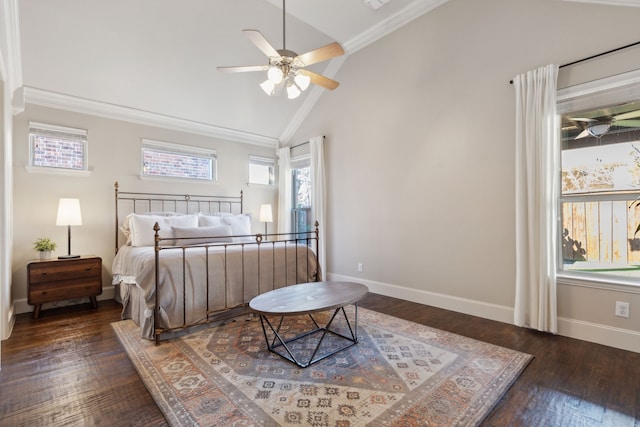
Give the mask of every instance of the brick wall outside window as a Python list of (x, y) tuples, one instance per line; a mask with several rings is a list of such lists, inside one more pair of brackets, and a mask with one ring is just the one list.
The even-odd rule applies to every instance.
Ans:
[(42, 167), (60, 168), (78, 170), (84, 170), (84, 144), (80, 141), (69, 140), (41, 135), (33, 135), (33, 152), (32, 165)]
[(84, 172), (88, 171), (87, 159), (88, 159), (87, 130), (78, 129), (56, 125), (34, 122), (29, 122), (29, 136), (30, 152), (29, 167), (45, 170), (52, 169), (62, 170), (76, 172)]
[(215, 150), (150, 140), (142, 140), (142, 175), (149, 177), (164, 177), (206, 180), (212, 181), (216, 179), (216, 154)]
[(174, 153), (169, 153), (150, 150), (146, 149), (144, 152), (144, 174), (151, 176), (159, 176), (211, 180), (211, 163), (212, 159)]

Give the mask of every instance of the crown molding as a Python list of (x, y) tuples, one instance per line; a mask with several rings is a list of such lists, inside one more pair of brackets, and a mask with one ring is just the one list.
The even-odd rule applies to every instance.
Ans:
[[(3, 68), (2, 72), (7, 83), (7, 88), (12, 99), (15, 91), (22, 86), (23, 83), (19, 25), (18, 7), (17, 0), (6, 0), (1, 3), (3, 7), (3, 16), (4, 36), (6, 43), (6, 58), (0, 58), (0, 64)], [(13, 114), (19, 114), (20, 110), (13, 106)]]
[(274, 148), (278, 146), (278, 139), (274, 138), (240, 131), (155, 113), (131, 108), (72, 96), (30, 87), (24, 87), (24, 102), (47, 107), (61, 109), (78, 113), (89, 114), (101, 117), (190, 133), (232, 141)]
[(565, 1), (596, 4), (614, 6), (640, 7), (640, 0), (562, 0)]
[(343, 44), (343, 46), (348, 53), (352, 54), (365, 47), (373, 43), (379, 39), (393, 32), (428, 12), (447, 2), (449, 0), (416, 0), (395, 14), (375, 25)]

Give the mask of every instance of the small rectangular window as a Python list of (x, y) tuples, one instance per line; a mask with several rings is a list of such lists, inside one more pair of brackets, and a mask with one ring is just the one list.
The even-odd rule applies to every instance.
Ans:
[(53, 125), (34, 122), (29, 122), (30, 161), (29, 166), (35, 168), (47, 168), (77, 171), (87, 171), (87, 131), (83, 130)]
[(275, 160), (272, 158), (260, 157), (251, 155), (249, 158), (249, 184), (256, 184), (267, 185), (274, 186), (274, 172)]
[(142, 176), (147, 177), (165, 177), (191, 179), (214, 181), (216, 178), (216, 164), (217, 156), (215, 150), (203, 148), (149, 140), (142, 140)]

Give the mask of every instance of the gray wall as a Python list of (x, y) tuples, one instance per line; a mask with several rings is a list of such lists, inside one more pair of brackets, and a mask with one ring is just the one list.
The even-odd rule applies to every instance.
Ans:
[[(514, 90), (508, 81), (516, 75), (549, 63), (563, 64), (639, 40), (640, 8), (599, 6), (553, 0), (452, 0), (349, 58), (335, 77), (342, 85), (334, 92), (325, 94), (292, 140), (296, 143), (316, 134), (326, 134), (326, 157), (328, 184), (328, 270), (334, 277), (365, 281), (374, 291), (509, 322), (513, 319), (515, 264), (515, 205)], [(587, 339), (594, 339), (617, 345), (640, 331), (640, 300), (637, 293), (561, 285), (559, 292), (560, 333)], [(599, 77), (594, 70), (582, 74), (582, 78), (602, 77), (629, 70), (629, 62), (610, 59)], [(615, 300), (631, 301), (631, 316), (628, 320), (614, 317)], [(562, 84), (576, 83), (581, 78), (571, 69), (562, 71)], [(640, 64), (640, 49), (635, 49), (631, 63), (636, 69)], [(363, 273), (357, 273), (357, 263), (363, 263)], [(625, 344), (640, 352), (639, 344)]]
[[(115, 212), (114, 203), (114, 182), (119, 181), (121, 191), (142, 191), (184, 194), (212, 194), (238, 196), (242, 189), (245, 197), (245, 212), (253, 214), (253, 228), (257, 233), (265, 227), (258, 220), (259, 206), (263, 203), (277, 204), (277, 192), (275, 188), (248, 185), (248, 158), (250, 154), (275, 157), (274, 148), (225, 141), (207, 137), (33, 105), (27, 105), (26, 111), (14, 117), (14, 228), (12, 300), (16, 302), (16, 312), (27, 311), (26, 264), (37, 256), (31, 245), (38, 237), (48, 236), (59, 244), (54, 257), (67, 252), (67, 229), (55, 225), (58, 201), (62, 197), (80, 198), (83, 220), (83, 226), (72, 227), (72, 253), (102, 256), (104, 288), (111, 285), (111, 266), (115, 250), (114, 235)], [(35, 121), (88, 130), (89, 162), (90, 176), (84, 177), (29, 173), (25, 167), (29, 163), (28, 121)], [(140, 179), (140, 154), (142, 138), (217, 149), (218, 159), (218, 181), (214, 183), (194, 183), (184, 180)]]

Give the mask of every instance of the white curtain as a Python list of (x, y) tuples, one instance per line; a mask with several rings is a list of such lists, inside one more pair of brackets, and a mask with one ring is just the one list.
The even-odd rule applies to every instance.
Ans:
[(514, 321), (516, 325), (553, 333), (557, 333), (557, 306), (556, 283), (558, 198), (559, 184), (559, 143), (556, 108), (556, 92), (558, 67), (554, 64), (514, 77), (516, 96), (516, 283)]
[(312, 218), (320, 223), (319, 245), (319, 251), (318, 258), (325, 275), (327, 270), (326, 259), (326, 237), (327, 230), (325, 210), (325, 177), (324, 154), (324, 136), (318, 136), (310, 139), (311, 170), (312, 184)]
[(283, 147), (278, 150), (279, 181), (278, 186), (278, 233), (286, 233), (291, 231), (291, 216), (292, 182), (290, 160), (290, 147)]

